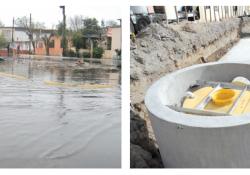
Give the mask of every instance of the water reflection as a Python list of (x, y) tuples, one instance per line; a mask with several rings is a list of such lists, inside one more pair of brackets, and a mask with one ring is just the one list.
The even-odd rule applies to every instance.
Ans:
[[(90, 167), (94, 168), (99, 167), (120, 167), (121, 136), (120, 115), (121, 102), (120, 83), (120, 72), (112, 67), (107, 67), (100, 65), (81, 66), (76, 66), (74, 62), (66, 61), (62, 62), (58, 61), (19, 59), (10, 59), (0, 64), (0, 72), (27, 77), (27, 80), (22, 80), (10, 77), (0, 76), (0, 108), (1, 112), (0, 121), (0, 167)], [(107, 88), (91, 90), (86, 90), (73, 87), (69, 88), (49, 86), (43, 83), (44, 80), (79, 83), (90, 83), (113, 84), (112, 88)]]

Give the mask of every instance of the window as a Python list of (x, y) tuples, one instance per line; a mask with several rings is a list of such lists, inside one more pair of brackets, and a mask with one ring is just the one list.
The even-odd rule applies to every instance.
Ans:
[(49, 48), (54, 48), (54, 40), (51, 40), (49, 43)]
[(112, 37), (107, 37), (107, 50), (111, 50), (112, 46)]

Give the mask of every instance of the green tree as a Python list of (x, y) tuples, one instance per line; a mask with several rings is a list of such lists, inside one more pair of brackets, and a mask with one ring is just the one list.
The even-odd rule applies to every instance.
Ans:
[(83, 36), (81, 32), (74, 32), (72, 38), (72, 42), (73, 44), (76, 49), (77, 56), (79, 56), (79, 49), (82, 48), (83, 48), (84, 43)]
[[(80, 48), (84, 48), (86, 39), (88, 38), (89, 43), (90, 47), (89, 51), (89, 55), (99, 58), (101, 58), (103, 53), (102, 49), (97, 47), (97, 45), (95, 41), (93, 41), (92, 35), (96, 35), (97, 37), (101, 36), (101, 32), (102, 32), (101, 28), (98, 23), (98, 20), (95, 18), (86, 18), (82, 19), (83, 24), (80, 29), (78, 27), (78, 31), (74, 30), (72, 36), (72, 41), (73, 45), (76, 49), (76, 52), (79, 56), (79, 50)], [(85, 41), (84, 39), (85, 37)]]
[[(60, 22), (59, 23), (56, 27), (57, 31), (57, 35), (62, 36), (63, 30), (63, 24), (64, 23)], [(69, 30), (66, 29), (66, 37), (68, 35), (69, 31)]]
[(98, 23), (98, 20), (95, 18), (87, 18), (83, 19), (84, 26), (82, 30), (82, 34), (85, 35), (90, 35), (94, 34), (98, 35), (101, 34), (101, 28)]
[(93, 50), (93, 57), (96, 58), (101, 58), (104, 52), (104, 49), (100, 47), (95, 47)]

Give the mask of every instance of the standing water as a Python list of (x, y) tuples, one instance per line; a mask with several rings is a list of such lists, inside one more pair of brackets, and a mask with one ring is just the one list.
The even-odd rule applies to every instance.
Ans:
[(34, 168), (38, 167), (79, 168), (105, 168), (120, 167), (121, 161), (121, 105), (120, 74), (119, 70), (111, 67), (100, 64), (93, 64), (86, 66), (78, 66), (73, 62), (65, 61), (18, 59), (6, 59), (8, 60), (0, 63), (0, 148), (0, 167), (29, 167)]

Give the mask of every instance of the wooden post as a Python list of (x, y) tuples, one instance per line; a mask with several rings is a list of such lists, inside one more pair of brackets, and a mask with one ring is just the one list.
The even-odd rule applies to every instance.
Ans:
[(223, 8), (223, 6), (221, 6), (222, 15), (222, 19), (224, 19)]
[(220, 10), (219, 6), (217, 6), (218, 8), (218, 16), (220, 22)]
[(175, 5), (175, 11), (176, 15), (177, 23), (179, 23), (179, 20), (177, 8)]
[(233, 6), (231, 6), (230, 10), (231, 8), (231, 18), (233, 18)]
[(214, 14), (214, 18), (216, 22), (217, 20), (216, 15), (215, 6), (213, 6)]
[(210, 22), (212, 22), (212, 11), (211, 10), (212, 6), (208, 6), (211, 8), (209, 8), (210, 12)]
[(91, 58), (91, 62), (92, 64), (93, 52), (93, 41), (94, 40), (90, 39), (91, 49), (91, 55), (90, 53)]
[(166, 18), (166, 22), (168, 25), (168, 19), (166, 7), (164, 7), (165, 14)]
[(227, 13), (226, 7), (227, 6), (224, 6), (225, 14), (225, 19), (227, 18), (227, 14), (226, 11)]
[(205, 20), (207, 24), (207, 17), (206, 10), (206, 6), (204, 6), (205, 19)]
[(188, 19), (187, 6), (184, 6), (185, 10), (185, 16), (187, 20), (188, 20)]

